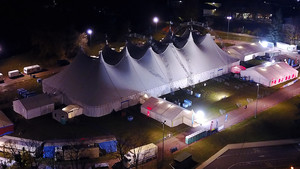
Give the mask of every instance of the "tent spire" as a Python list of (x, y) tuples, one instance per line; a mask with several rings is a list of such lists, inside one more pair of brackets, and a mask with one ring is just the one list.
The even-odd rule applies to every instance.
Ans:
[(170, 30), (172, 37), (173, 35), (172, 26), (173, 22), (171, 20), (169, 23), (169, 32)]
[(108, 40), (107, 34), (105, 34), (105, 42), (107, 46), (109, 44), (107, 38)]

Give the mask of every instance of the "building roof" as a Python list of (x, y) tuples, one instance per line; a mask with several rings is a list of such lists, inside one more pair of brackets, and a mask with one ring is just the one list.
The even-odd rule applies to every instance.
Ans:
[(25, 108), (26, 110), (30, 110), (35, 108), (40, 107), (45, 105), (54, 104), (54, 103), (50, 98), (48, 95), (44, 94), (38, 94), (40, 95), (36, 95), (31, 97), (20, 99), (20, 101)]
[(5, 114), (0, 110), (0, 128), (7, 126), (13, 125), (13, 124)]
[(179, 154), (173, 159), (178, 162), (182, 162), (192, 156), (193, 155), (187, 152), (183, 152)]

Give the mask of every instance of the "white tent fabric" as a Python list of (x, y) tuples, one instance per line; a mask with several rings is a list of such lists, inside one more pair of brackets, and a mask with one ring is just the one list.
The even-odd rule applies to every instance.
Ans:
[(13, 110), (17, 113), (21, 115), (26, 119), (31, 119), (37, 117), (53, 112), (54, 108), (54, 103), (48, 95), (44, 94), (41, 94), (26, 98), (21, 98), (23, 99), (13, 101)]
[(188, 110), (174, 104), (163, 99), (151, 97), (150, 98), (146, 100), (144, 104), (142, 104), (141, 109), (141, 113), (145, 114), (145, 115), (154, 119), (160, 122), (162, 122), (166, 121), (165, 124), (170, 127), (174, 127), (184, 123), (192, 127), (193, 125), (192, 111)]
[(264, 54), (272, 48), (267, 47), (263, 47), (260, 43), (244, 43), (242, 44), (236, 45), (228, 47), (226, 50), (229, 54), (243, 61), (247, 61), (253, 59), (257, 56), (261, 56), (266, 55)]
[(179, 88), (183, 88), (188, 86), (229, 72), (231, 67), (240, 64), (238, 60), (232, 58), (220, 49), (214, 42), (209, 34), (203, 37), (198, 36), (194, 39), (191, 32), (187, 38), (176, 42), (180, 46), (184, 46), (180, 49), (176, 48), (173, 43), (162, 44), (158, 43), (140, 48), (132, 46), (134, 44), (128, 43), (120, 53), (113, 51), (107, 46), (101, 52), (99, 58), (94, 58), (86, 56), (83, 52), (80, 52), (69, 66), (59, 73), (47, 79), (43, 80), (43, 92), (53, 95), (62, 96), (60, 101), (66, 104), (75, 104), (81, 106), (85, 115), (95, 117), (102, 116), (108, 114), (114, 110), (120, 110), (124, 108), (138, 103), (140, 97), (146, 94), (157, 97), (170, 92)]
[(284, 82), (298, 77), (298, 71), (293, 68), (286, 63), (284, 62), (277, 62), (272, 64), (266, 65), (260, 65), (243, 70), (240, 72), (242, 77), (249, 77), (247, 78), (256, 82), (270, 87)]

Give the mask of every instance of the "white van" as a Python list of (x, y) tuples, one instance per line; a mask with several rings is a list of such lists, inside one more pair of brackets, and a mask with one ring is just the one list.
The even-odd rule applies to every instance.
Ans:
[(18, 70), (13, 70), (8, 72), (8, 77), (11, 78), (17, 77), (21, 75), (20, 71)]
[(0, 74), (0, 82), (3, 82), (4, 80), (3, 74), (1, 72)]
[(29, 74), (36, 73), (40, 71), (41, 71), (41, 67), (38, 65), (34, 65), (30, 66), (24, 67), (23, 71), (25, 74)]

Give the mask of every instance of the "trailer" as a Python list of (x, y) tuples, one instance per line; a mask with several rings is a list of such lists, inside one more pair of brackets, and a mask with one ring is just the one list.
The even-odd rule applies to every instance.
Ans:
[(144, 145), (130, 150), (124, 157), (123, 164), (126, 168), (130, 168), (136, 165), (136, 162), (138, 165), (149, 161), (153, 159), (157, 158), (158, 148), (158, 146), (152, 143), (149, 144), (145, 145)]
[(40, 66), (38, 65), (34, 65), (30, 66), (24, 67), (23, 72), (26, 74), (31, 74), (39, 72), (42, 70)]
[(4, 78), (2, 73), (0, 73), (0, 82), (4, 82)]
[(13, 78), (18, 77), (22, 75), (20, 71), (18, 70), (13, 70), (8, 72), (8, 76), (9, 78)]

